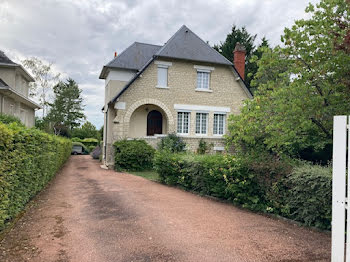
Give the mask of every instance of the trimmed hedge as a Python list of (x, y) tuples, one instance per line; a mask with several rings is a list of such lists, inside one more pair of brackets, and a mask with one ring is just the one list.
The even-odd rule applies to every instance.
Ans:
[(40, 192), (70, 156), (72, 146), (70, 140), (44, 133), (36, 129), (29, 129), (15, 123), (7, 125), (0, 123), (0, 230), (4, 228), (6, 223), (18, 215), (24, 208), (27, 203), (39, 192)]
[(174, 154), (160, 150), (155, 156), (154, 165), (162, 183), (177, 186), (190, 191), (195, 191), (201, 194), (213, 196), (227, 200), (252, 210), (280, 215), (300, 222), (309, 226), (313, 226), (323, 229), (330, 229), (331, 217), (331, 206), (332, 184), (331, 169), (327, 167), (316, 166), (305, 163), (300, 163), (293, 168), (288, 161), (262, 155), (254, 161), (252, 157), (243, 156), (213, 155)]
[(152, 168), (155, 149), (149, 145), (148, 145), (146, 141), (142, 140), (121, 140), (114, 143), (115, 153), (115, 170), (122, 171), (122, 170), (139, 171), (150, 169)]

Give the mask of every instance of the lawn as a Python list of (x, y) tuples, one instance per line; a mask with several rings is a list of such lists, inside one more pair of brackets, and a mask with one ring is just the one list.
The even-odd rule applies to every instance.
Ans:
[(134, 175), (140, 176), (152, 181), (159, 181), (159, 176), (157, 172), (153, 170), (150, 170), (146, 171), (134, 171), (128, 172)]

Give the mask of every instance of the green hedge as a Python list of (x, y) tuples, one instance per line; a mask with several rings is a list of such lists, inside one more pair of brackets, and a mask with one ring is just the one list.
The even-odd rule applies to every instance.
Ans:
[(300, 222), (309, 226), (313, 226), (323, 229), (330, 229), (331, 215), (331, 197), (332, 193), (331, 178), (331, 169), (327, 167), (316, 166), (305, 163), (293, 163), (289, 161), (262, 154), (256, 157), (221, 155), (209, 155), (175, 154), (163, 151), (158, 151), (155, 156), (154, 165), (162, 183), (178, 186), (186, 190), (195, 191), (201, 194), (213, 196), (227, 200), (252, 210), (280, 215)]
[(149, 145), (143, 140), (122, 140), (114, 143), (115, 153), (115, 170), (122, 171), (120, 170), (140, 171), (150, 169), (152, 168), (155, 149)]
[(282, 215), (301, 222), (309, 226), (315, 226), (322, 229), (331, 229), (331, 216), (332, 194), (332, 175), (331, 168), (317, 165), (303, 164), (302, 165), (293, 169), (292, 173), (278, 183), (276, 187), (281, 196), (280, 211)]
[(264, 207), (263, 201), (260, 197), (262, 194), (262, 189), (257, 182), (255, 175), (248, 172), (248, 169), (240, 165), (240, 159), (224, 155), (203, 155), (181, 154), (171, 154), (164, 151), (160, 151), (155, 154), (154, 166), (160, 177), (160, 181), (166, 184), (179, 186), (187, 190), (195, 191), (205, 195), (209, 195), (230, 200), (234, 203), (256, 210), (262, 210)]
[(7, 125), (0, 123), (0, 230), (4, 228), (5, 224), (12, 219), (23, 210), (28, 201), (41, 191), (69, 157), (71, 152), (71, 143), (69, 140), (44, 133), (36, 129), (29, 129), (15, 123)]

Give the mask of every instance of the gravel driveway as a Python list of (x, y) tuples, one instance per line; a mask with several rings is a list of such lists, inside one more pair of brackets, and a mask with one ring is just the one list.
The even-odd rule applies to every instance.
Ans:
[(92, 160), (90, 156), (73, 156), (48, 187), (35, 200), (26, 213), (0, 244), (0, 261), (76, 261), (83, 262), (126, 261), (271, 261), (330, 261), (330, 235), (302, 228), (286, 222), (270, 218), (192, 194), (178, 189), (165, 186), (136, 176), (100, 169), (99, 162)]

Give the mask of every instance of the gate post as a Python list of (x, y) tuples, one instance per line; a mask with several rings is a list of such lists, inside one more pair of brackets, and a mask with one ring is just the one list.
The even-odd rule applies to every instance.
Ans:
[[(347, 137), (347, 116), (335, 116), (333, 126), (333, 164), (332, 197), (332, 262), (344, 262), (345, 250), (345, 214), (347, 206), (346, 199), (346, 159)], [(350, 261), (350, 254), (347, 258), (347, 261)]]

